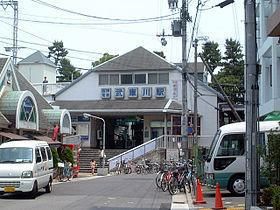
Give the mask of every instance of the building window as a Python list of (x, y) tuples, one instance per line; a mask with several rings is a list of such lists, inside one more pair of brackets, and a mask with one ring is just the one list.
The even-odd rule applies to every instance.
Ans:
[(146, 74), (135, 74), (135, 84), (146, 84)]
[(25, 98), (21, 106), (20, 116), (20, 120), (23, 121), (30, 122), (34, 122), (38, 121), (36, 119), (36, 112), (35, 105), (32, 99), (29, 96)]
[(110, 81), (110, 85), (119, 85), (119, 75), (117, 74), (111, 74), (110, 76), (109, 74)]
[(101, 91), (101, 96), (103, 99), (107, 99), (111, 97), (111, 89), (109, 88), (102, 88)]
[(132, 78), (132, 74), (125, 74), (121, 75), (121, 84), (133, 84)]
[(124, 98), (125, 89), (123, 88), (115, 88), (115, 98)]
[(99, 85), (108, 85), (108, 75), (102, 74), (100, 74), (99, 77)]
[(157, 73), (149, 73), (148, 76), (148, 84), (157, 84)]
[(128, 97), (131, 98), (137, 98), (138, 96), (138, 89), (135, 87), (131, 87), (133, 88), (128, 88)]
[(159, 76), (159, 82), (157, 83), (162, 84), (169, 84), (169, 74), (167, 73), (160, 73)]
[(160, 98), (164, 98), (166, 96), (166, 92), (165, 89), (166, 91), (165, 87), (157, 87), (156, 90), (156, 97)]
[(143, 87), (142, 90), (142, 98), (150, 98), (151, 96), (151, 88), (149, 87)]
[(169, 84), (169, 73), (149, 73), (148, 76), (148, 84)]

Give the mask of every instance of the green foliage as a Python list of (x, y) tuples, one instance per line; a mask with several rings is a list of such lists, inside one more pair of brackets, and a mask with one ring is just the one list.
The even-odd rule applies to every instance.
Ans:
[(111, 55), (108, 53), (104, 53), (102, 57), (97, 61), (92, 62), (92, 67), (94, 67), (101, 64), (102, 63), (103, 63), (113, 58), (119, 56), (117, 55)]
[(268, 135), (267, 153), (264, 159), (267, 170), (270, 171), (269, 176), (270, 174), (270, 179), (273, 184), (280, 185), (280, 149), (279, 151), (280, 145), (280, 134), (276, 133), (272, 133)]
[(48, 47), (49, 51), (48, 59), (49, 58), (50, 58), (54, 59), (54, 62), (56, 66), (60, 65), (60, 62), (68, 53), (69, 52), (65, 49), (62, 41), (54, 41), (53, 44), (53, 46)]
[(60, 159), (63, 161), (67, 161), (73, 164), (74, 164), (74, 156), (72, 150), (68, 147), (66, 146), (64, 149), (60, 150), (59, 155)]
[(59, 66), (58, 71), (60, 75), (58, 81), (61, 82), (68, 82), (77, 79), (80, 75), (81, 77), (81, 73), (75, 69), (75, 67), (71, 64), (69, 59), (63, 58), (60, 62), (60, 68)]
[[(221, 68), (215, 76), (217, 80), (222, 87), (226, 94), (230, 99), (233, 103), (237, 104), (244, 103), (244, 56), (242, 52), (242, 48), (239, 42), (235, 40), (231, 39), (226, 39), (225, 46), (225, 52), (222, 58), (221, 53), (218, 47), (219, 47), (218, 43), (213, 42), (209, 42), (205, 43), (203, 47), (202, 46), (203, 51), (202, 55), (213, 71), (219, 65)], [(218, 91), (219, 91), (217, 84), (213, 83), (209, 85)]]
[(272, 205), (272, 198), (273, 188), (271, 187), (267, 187), (269, 188), (265, 188), (262, 193), (261, 197), (261, 201), (262, 205), (268, 206)]
[(280, 210), (280, 186), (273, 186), (272, 195), (272, 204), (274, 208), (274, 209), (279, 210)]
[(219, 44), (215, 42), (211, 41), (208, 42), (206, 42), (202, 47), (202, 51), (203, 49), (202, 55), (205, 60), (209, 65), (212, 71), (218, 66), (220, 66), (221, 58), (222, 58), (221, 53), (219, 49)]
[(53, 162), (54, 168), (57, 168), (58, 167), (59, 157), (58, 153), (56, 148), (51, 148), (51, 150), (53, 158)]
[(238, 41), (230, 39), (227, 39), (225, 44), (226, 52), (225, 50), (225, 55), (222, 59), (222, 64), (223, 68), (218, 72), (217, 77), (216, 77), (220, 84), (222, 84), (225, 92), (230, 98), (233, 102), (238, 103), (243, 103), (244, 101), (244, 56), (242, 53), (242, 49), (241, 45)]

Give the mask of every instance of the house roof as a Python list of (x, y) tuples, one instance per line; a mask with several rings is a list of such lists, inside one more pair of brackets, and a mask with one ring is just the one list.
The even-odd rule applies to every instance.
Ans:
[(45, 64), (49, 65), (53, 67), (56, 67), (56, 65), (49, 59), (43, 54), (39, 51), (36, 51), (36, 52), (32, 54), (26, 58), (17, 63), (20, 64)]
[(62, 89), (55, 94), (56, 98), (58, 96), (65, 91), (73, 86), (87, 76), (93, 72), (119, 71), (137, 71), (135, 70), (144, 71), (142, 70), (147, 71), (170, 70), (176, 70), (176, 66), (168, 62), (164, 59), (156, 54), (149, 51), (142, 47), (139, 47), (127, 53), (117, 57), (111, 59), (95, 67), (91, 70), (88, 71), (77, 79), (73, 81), (70, 85)]
[(31, 85), (29, 81), (27, 81), (23, 75), (17, 70), (15, 70), (15, 74), (17, 78), (18, 83), (21, 91), (28, 90), (33, 94), (37, 103), (39, 110), (39, 125), (40, 129), (47, 129), (49, 128), (49, 124), (46, 117), (44, 115), (42, 111), (42, 109), (53, 109), (51, 105), (45, 100), (43, 96), (41, 96), (37, 90)]
[(116, 114), (133, 112), (134, 113), (158, 113), (167, 112), (172, 112), (176, 113), (181, 112), (181, 106), (178, 102), (165, 99), (157, 100), (159, 99), (152, 99), (150, 100), (99, 100), (77, 101), (54, 101), (53, 105), (63, 108), (67, 109), (72, 112), (81, 112), (86, 111), (102, 113), (115, 112)]
[(9, 58), (0, 58), (0, 72), (2, 72), (2, 70), (3, 70), (6, 63), (8, 59)]
[(4, 127), (7, 128), (11, 123), (12, 122), (8, 122), (10, 121), (0, 112), (0, 127)]
[(156, 54), (151, 52), (140, 46), (141, 47), (139, 47), (120, 56), (114, 58), (97, 66), (92, 70), (97, 71), (118, 71), (143, 70), (147, 71), (152, 70), (169, 70), (174, 69), (174, 66), (161, 57)]

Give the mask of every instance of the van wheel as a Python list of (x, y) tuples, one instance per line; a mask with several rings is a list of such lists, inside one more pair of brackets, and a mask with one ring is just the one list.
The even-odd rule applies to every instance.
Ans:
[(233, 177), (232, 177), (229, 183), (229, 190), (232, 194), (240, 196), (244, 196), (245, 194), (245, 179), (244, 175), (237, 175)]
[(35, 198), (36, 198), (38, 191), (38, 186), (36, 181), (35, 180), (32, 191), (31, 192), (30, 197), (34, 199)]
[(52, 180), (50, 179), (46, 187), (45, 188), (46, 193), (51, 193), (52, 191)]

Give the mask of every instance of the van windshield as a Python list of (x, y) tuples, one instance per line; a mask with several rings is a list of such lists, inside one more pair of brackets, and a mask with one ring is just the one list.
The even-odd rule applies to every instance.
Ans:
[(221, 133), (221, 130), (218, 130), (215, 135), (211, 144), (208, 156), (207, 157), (207, 162), (210, 162), (212, 157), (217, 143)]
[(33, 152), (32, 148), (16, 147), (13, 147), (9, 148), (0, 148), (0, 163), (32, 163), (33, 161)]

